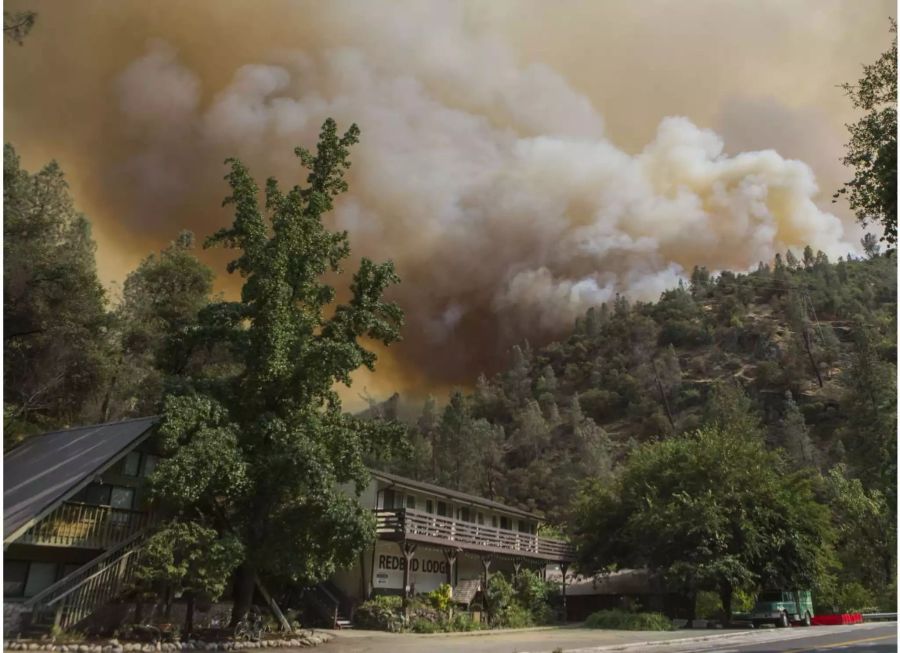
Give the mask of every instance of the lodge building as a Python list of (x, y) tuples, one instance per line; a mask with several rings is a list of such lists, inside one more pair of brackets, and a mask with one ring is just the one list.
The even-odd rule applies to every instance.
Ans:
[[(145, 479), (159, 463), (159, 453), (154, 436), (157, 419), (152, 417), (58, 431), (31, 437), (4, 455), (4, 622), (7, 633), (19, 631), (25, 623), (73, 628), (89, 619), (95, 611), (120, 599), (134, 572), (144, 538), (154, 523), (147, 506)], [(376, 594), (410, 594), (428, 592), (447, 582), (454, 588), (454, 600), (466, 605), (476, 597), (489, 573), (514, 571), (524, 565), (543, 571), (549, 566), (565, 571), (574, 557), (570, 544), (540, 535), (538, 518), (530, 513), (491, 500), (372, 469), (371, 481), (359, 501), (376, 514), (377, 538), (352, 568), (341, 570), (315, 589), (337, 625), (350, 617), (356, 604)]]

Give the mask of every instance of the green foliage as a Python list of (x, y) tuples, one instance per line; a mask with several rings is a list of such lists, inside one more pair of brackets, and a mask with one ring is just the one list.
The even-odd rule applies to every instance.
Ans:
[(106, 297), (97, 275), (94, 253), (95, 247), (88, 219), (75, 209), (64, 174), (55, 161), (33, 174), (21, 168), (19, 156), (8, 143), (4, 150), (4, 400), (5, 444), (9, 446), (28, 433), (72, 424), (97, 422), (99, 417), (95, 402), (97, 387), (104, 388), (109, 374), (110, 348), (106, 336), (110, 323), (106, 310)]
[(672, 622), (662, 614), (656, 613), (631, 612), (620, 610), (603, 610), (590, 614), (583, 625), (588, 628), (619, 630), (667, 631), (675, 629)]
[(442, 583), (438, 588), (426, 595), (426, 599), (431, 606), (440, 613), (444, 614), (448, 614), (452, 606), (452, 586), (446, 583)]
[(186, 360), (181, 351), (182, 343), (197, 326), (199, 312), (209, 303), (213, 280), (213, 271), (197, 259), (193, 252), (194, 235), (186, 230), (172, 243), (157, 255), (151, 254), (140, 263), (139, 267), (128, 275), (124, 284), (122, 300), (115, 313), (115, 326), (111, 333), (116, 342), (117, 360), (101, 410), (104, 421), (118, 417), (153, 414), (160, 412), (165, 375), (179, 372), (189, 365), (214, 363), (207, 358), (200, 361)]
[(215, 530), (194, 522), (173, 521), (165, 524), (144, 543), (139, 565), (135, 572), (135, 583), (137, 587), (160, 594), (161, 589), (166, 588), (176, 597), (188, 592), (198, 597), (214, 601), (219, 599), (228, 586), (231, 574), (243, 557), (242, 545), (230, 532), (220, 536)]
[(491, 625), (497, 627), (516, 628), (555, 623), (557, 619), (556, 610), (561, 604), (559, 588), (556, 584), (543, 581), (537, 573), (527, 569), (522, 569), (510, 579), (499, 573), (492, 575), (488, 583), (486, 595), (486, 609)]
[(361, 628), (394, 632), (399, 632), (403, 627), (402, 608), (402, 598), (398, 596), (377, 596), (358, 605), (354, 613), (354, 623)]
[(779, 454), (766, 451), (762, 440), (711, 425), (694, 433), (642, 446), (634, 450), (612, 485), (593, 483), (585, 487), (577, 515), (576, 539), (583, 569), (592, 570), (619, 567), (648, 569), (660, 573), (672, 590), (692, 595), (701, 590), (719, 591), (727, 613), (733, 591), (771, 582), (780, 586), (810, 586), (827, 576), (832, 565), (830, 543), (832, 536), (828, 508), (816, 500), (809, 477), (787, 473)]
[[(858, 582), (833, 584), (814, 595), (814, 606), (816, 613), (825, 614), (838, 614), (854, 612), (878, 611), (878, 602), (874, 594), (868, 589)], [(883, 609), (889, 610), (897, 604), (893, 603)]]
[(891, 47), (872, 64), (863, 67), (864, 75), (855, 85), (847, 84), (842, 85), (854, 108), (866, 112), (856, 123), (849, 125), (850, 139), (843, 162), (854, 170), (854, 178), (848, 182), (835, 194), (835, 198), (845, 195), (860, 222), (865, 225), (871, 222), (880, 223), (883, 230), (883, 239), (892, 246), (896, 244), (897, 194), (896, 142), (897, 124), (897, 58), (896, 21), (890, 19)]
[(332, 208), (333, 198), (346, 189), (349, 147), (359, 139), (355, 125), (340, 137), (333, 119), (323, 125), (316, 154), (298, 147), (297, 155), (308, 172), (306, 183), (283, 192), (273, 178), (266, 183), (264, 206), (260, 205), (256, 183), (242, 163), (232, 158), (227, 179), (232, 191), (225, 204), (235, 209), (234, 223), (208, 238), (207, 245), (223, 245), (238, 251), (227, 270), (239, 273), (244, 281), (240, 301), (216, 301), (201, 309), (197, 323), (180, 346), (188, 360), (217, 353), (228, 365), (188, 365), (174, 381), (165, 401), (160, 431), (167, 456), (156, 471), (153, 486), (155, 498), (175, 510), (203, 515), (210, 523), (235, 535), (243, 545), (244, 560), (240, 569), (235, 615), (247, 608), (256, 574), (268, 574), (292, 581), (314, 582), (330, 575), (338, 566), (351, 564), (374, 534), (373, 516), (340, 486), (362, 490), (369, 477), (363, 460), (367, 450), (395, 446), (401, 427), (377, 419), (365, 421), (344, 414), (334, 384), (350, 382), (350, 374), (361, 365), (373, 370), (377, 355), (363, 346), (364, 339), (389, 344), (397, 340), (403, 317), (399, 307), (382, 299), (383, 292), (398, 280), (391, 263), (376, 264), (363, 257), (351, 283), (349, 301), (334, 306), (336, 291), (323, 278), (339, 271), (350, 250), (346, 232), (330, 233), (323, 224), (323, 214)]

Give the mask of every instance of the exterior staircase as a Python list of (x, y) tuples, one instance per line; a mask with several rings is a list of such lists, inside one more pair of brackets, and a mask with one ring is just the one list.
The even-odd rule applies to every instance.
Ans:
[(74, 627), (89, 617), (100, 607), (111, 601), (128, 588), (140, 557), (145, 532), (138, 532), (29, 599), (24, 605), (31, 610), (31, 617), (27, 630), (36, 631), (49, 630), (53, 625), (65, 630)]

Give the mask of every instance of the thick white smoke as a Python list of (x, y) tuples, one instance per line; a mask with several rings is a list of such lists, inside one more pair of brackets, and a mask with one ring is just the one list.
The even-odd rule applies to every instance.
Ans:
[(156, 43), (119, 76), (120, 108), (145, 140), (145, 147), (130, 165), (148, 197), (164, 196), (175, 203), (190, 179), (199, 152), (239, 156), (260, 176), (274, 174), (285, 184), (298, 178), (293, 145), (311, 145), (324, 118), (332, 115), (343, 128), (356, 121), (363, 135), (353, 154), (351, 190), (335, 210), (335, 226), (349, 230), (354, 253), (396, 260), (403, 281), (396, 293), (410, 320), (406, 335), (412, 356), (422, 358), (441, 344), (457, 352), (445, 363), (471, 374), (472, 362), (459, 352), (479, 339), (493, 349), (523, 337), (537, 338), (569, 327), (577, 314), (622, 292), (636, 299), (654, 299), (698, 263), (713, 269), (747, 269), (789, 247), (813, 246), (835, 257), (854, 248), (844, 241), (842, 221), (816, 206), (818, 189), (811, 168), (771, 150), (724, 156), (722, 139), (682, 117), (662, 118), (654, 139), (635, 155), (617, 148), (593, 105), (547, 66), (520, 64), (505, 46), (467, 23), (459, 4), (412, 2), (387, 7), (382, 3), (328, 3), (326, 21), (332, 46), (273, 53), (270, 60), (238, 68), (226, 89), (208, 89), (166, 43)]

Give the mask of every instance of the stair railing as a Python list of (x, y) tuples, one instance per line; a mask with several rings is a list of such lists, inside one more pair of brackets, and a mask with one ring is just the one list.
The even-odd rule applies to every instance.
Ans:
[(122, 592), (133, 577), (141, 551), (140, 544), (145, 534), (139, 532), (115, 548), (108, 551), (28, 600), (25, 605), (32, 608), (32, 622), (36, 623), (42, 615), (53, 613), (55, 626), (65, 629), (75, 625), (92, 614), (96, 609)]

